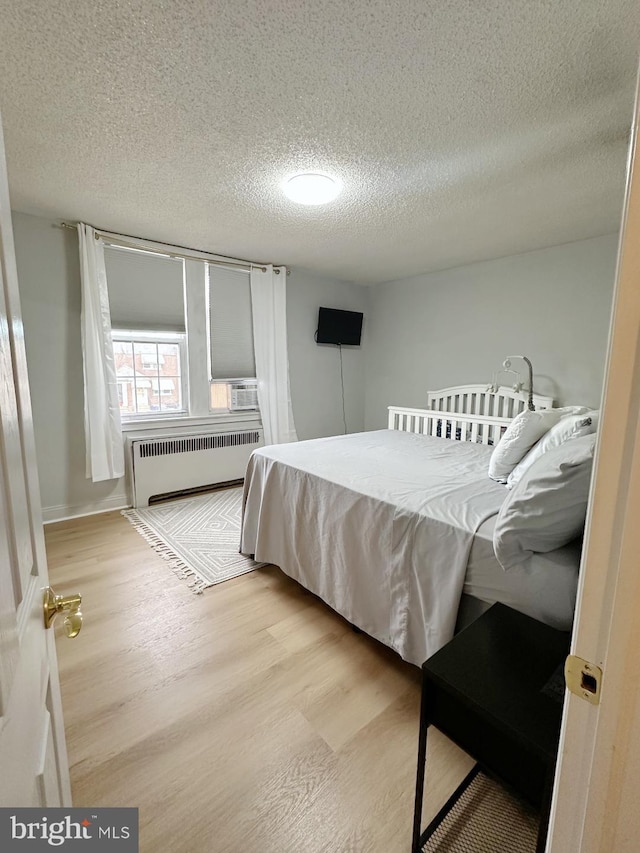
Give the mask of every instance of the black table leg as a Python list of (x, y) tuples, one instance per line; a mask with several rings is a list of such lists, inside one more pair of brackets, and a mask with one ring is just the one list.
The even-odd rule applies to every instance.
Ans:
[(542, 796), (539, 827), (537, 838), (536, 853), (544, 853), (545, 849), (549, 822), (555, 772), (555, 768), (552, 764), (547, 773), (543, 792)]
[(412, 845), (412, 853), (420, 853), (420, 844), (425, 772), (428, 722), (429, 688), (427, 680), (423, 678), (422, 685), (419, 731), (418, 757), (416, 783)]

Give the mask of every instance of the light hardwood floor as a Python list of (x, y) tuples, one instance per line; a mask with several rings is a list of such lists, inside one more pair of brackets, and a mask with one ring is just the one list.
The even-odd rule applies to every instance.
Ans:
[[(263, 568), (193, 595), (118, 512), (49, 525), (45, 530), (51, 582), (57, 592), (82, 592), (85, 622), (79, 637), (70, 641), (56, 628), (74, 806), (139, 806), (141, 853), (243, 853), (248, 850), (273, 853), (409, 853), (418, 731), (419, 671), (367, 636), (355, 633), (346, 622), (274, 567)], [(435, 730), (430, 735), (424, 819), (434, 815), (470, 767), (470, 759)]]

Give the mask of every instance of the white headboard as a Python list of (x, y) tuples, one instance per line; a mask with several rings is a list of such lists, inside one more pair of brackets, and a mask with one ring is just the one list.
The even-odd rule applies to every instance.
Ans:
[[(388, 428), (455, 440), (469, 441), (486, 444), (496, 444), (512, 419), (527, 407), (528, 392), (518, 392), (506, 386), (500, 386), (496, 392), (487, 391), (487, 385), (469, 385), (452, 387), (428, 393), (428, 409), (420, 409), (389, 406)], [(552, 408), (553, 399), (548, 396), (533, 394), (533, 401), (536, 409)]]
[[(481, 415), (486, 417), (513, 418), (527, 407), (528, 393), (524, 391), (515, 391), (509, 386), (500, 386), (496, 392), (488, 391), (485, 383), (464, 386), (456, 386), (428, 392), (427, 397), (427, 409), (468, 414)], [(536, 409), (545, 409), (553, 407), (553, 398), (534, 393), (533, 400)]]

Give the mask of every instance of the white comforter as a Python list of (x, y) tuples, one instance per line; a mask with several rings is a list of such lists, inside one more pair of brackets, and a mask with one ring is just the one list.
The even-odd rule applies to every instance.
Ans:
[(487, 474), (490, 447), (390, 430), (384, 430), (267, 447), (254, 452), (249, 462), (245, 482), (241, 551), (260, 561), (274, 563), (362, 630), (396, 650), (405, 660), (419, 665), (452, 637), (473, 534), (484, 521), (497, 512), (505, 496), (504, 487), (490, 480)]

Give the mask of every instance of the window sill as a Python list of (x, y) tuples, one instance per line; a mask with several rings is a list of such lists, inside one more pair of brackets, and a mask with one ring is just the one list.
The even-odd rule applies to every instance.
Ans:
[(160, 431), (167, 432), (215, 425), (226, 426), (230, 424), (254, 424), (261, 425), (260, 413), (256, 411), (248, 412), (230, 412), (218, 413), (202, 417), (194, 417), (186, 415), (164, 418), (122, 421), (122, 432), (127, 434), (138, 432)]

